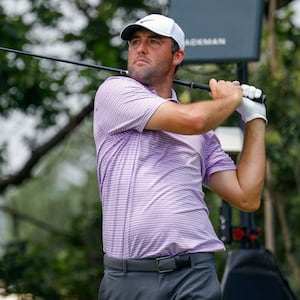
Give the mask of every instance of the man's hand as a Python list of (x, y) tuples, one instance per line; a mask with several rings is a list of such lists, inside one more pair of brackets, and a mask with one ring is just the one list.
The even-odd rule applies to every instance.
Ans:
[(243, 96), (249, 99), (258, 99), (260, 98), (262, 94), (262, 90), (255, 87), (256, 86), (245, 85), (247, 84), (242, 84), (241, 87), (243, 92)]
[(262, 94), (262, 90), (259, 89), (253, 86), (251, 86), (243, 84), (241, 87), (243, 92), (243, 96), (244, 96), (241, 103), (237, 109), (236, 110), (241, 116), (242, 120), (246, 123), (254, 119), (259, 118), (264, 119), (266, 123), (268, 122), (266, 116), (266, 108), (264, 104), (256, 102), (250, 99), (260, 98)]
[(236, 103), (236, 108), (241, 102), (241, 101), (243, 94), (241, 87), (239, 84), (235, 84), (234, 82), (221, 80), (217, 81), (215, 79), (211, 79), (209, 83), (209, 84), (211, 91), (211, 95), (212, 99), (216, 100), (230, 97), (231, 100)]

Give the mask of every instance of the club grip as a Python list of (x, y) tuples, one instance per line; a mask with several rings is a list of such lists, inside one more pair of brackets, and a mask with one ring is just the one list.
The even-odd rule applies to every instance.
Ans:
[[(179, 80), (174, 80), (173, 82), (176, 84), (178, 84), (190, 87), (190, 88), (197, 89), (205, 90), (209, 92), (211, 91), (209, 85), (198, 83), (190, 82)], [(253, 99), (251, 98), (247, 98), (252, 101), (264, 104), (266, 101), (266, 95), (262, 94), (261, 97)]]
[(264, 94), (262, 94), (261, 97), (253, 99), (250, 99), (250, 100), (260, 103), (264, 104), (266, 101), (266, 95)]

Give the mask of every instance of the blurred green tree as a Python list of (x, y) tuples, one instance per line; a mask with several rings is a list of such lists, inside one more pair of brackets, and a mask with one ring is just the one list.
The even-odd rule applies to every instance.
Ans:
[[(15, 124), (16, 130), (7, 134), (1, 129), (0, 151), (0, 208), (9, 218), (7, 234), (2, 240), (8, 245), (1, 250), (3, 254), (0, 263), (0, 286), (7, 294), (18, 293), (34, 299), (96, 299), (98, 286), (103, 271), (101, 245), (101, 215), (94, 162), (94, 147), (92, 135), (91, 116), (95, 91), (109, 73), (20, 56), (3, 52), (0, 56), (0, 127), (13, 122), (16, 115), (34, 119), (34, 128), (25, 132), (20, 148), (11, 155), (10, 143), (23, 127), (22, 123)], [(265, 19), (260, 62), (249, 64), (249, 81), (262, 88), (268, 97), (267, 104), (268, 112), (267, 143), (268, 169), (264, 199), (269, 198), (275, 208), (274, 229), (276, 236), (274, 250), (280, 266), (294, 289), (299, 294), (300, 237), (298, 232), (299, 224), (300, 187), (299, 166), (299, 80), (300, 30), (291, 21), (294, 14), (288, 7), (275, 14), (269, 12)], [(10, 11), (0, 2), (0, 25), (1, 46), (21, 49), (126, 69), (126, 45), (119, 40), (118, 33), (123, 24), (136, 19), (146, 12), (167, 12), (167, 1), (109, 1), (53, 0), (49, 1), (27, 0), (25, 7), (19, 11), (15, 8)], [(183, 66), (177, 74), (178, 78), (205, 83), (212, 77), (236, 80), (236, 65), (219, 65)], [(200, 100), (207, 96), (206, 92), (191, 90), (181, 87), (176, 87), (181, 98), (186, 102)], [(217, 231), (219, 199), (207, 190), (207, 195), (212, 218)], [(264, 224), (264, 206), (256, 215), (258, 224)], [(16, 167), (13, 163), (19, 154), (26, 154)], [(225, 125), (236, 125), (237, 120), (234, 115)], [(224, 256), (219, 261), (224, 264)]]

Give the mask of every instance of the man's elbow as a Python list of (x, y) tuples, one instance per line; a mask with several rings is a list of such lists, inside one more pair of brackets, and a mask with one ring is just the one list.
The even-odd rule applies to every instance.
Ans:
[(241, 202), (239, 209), (245, 212), (255, 212), (260, 209), (261, 203), (261, 198), (259, 197), (252, 199), (247, 199)]
[(189, 134), (201, 134), (213, 129), (209, 126), (207, 116), (203, 115), (204, 114), (200, 115), (199, 114), (195, 115), (192, 114), (188, 116), (187, 123), (190, 130)]

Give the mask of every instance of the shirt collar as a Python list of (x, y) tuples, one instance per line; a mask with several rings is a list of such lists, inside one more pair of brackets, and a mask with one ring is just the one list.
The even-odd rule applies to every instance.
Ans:
[[(166, 99), (167, 100), (172, 101), (178, 103), (179, 103), (179, 101), (177, 97), (177, 95), (174, 89), (172, 89), (171, 92), (171, 97)], [(158, 95), (156, 91), (157, 90), (150, 90), (153, 94)]]

